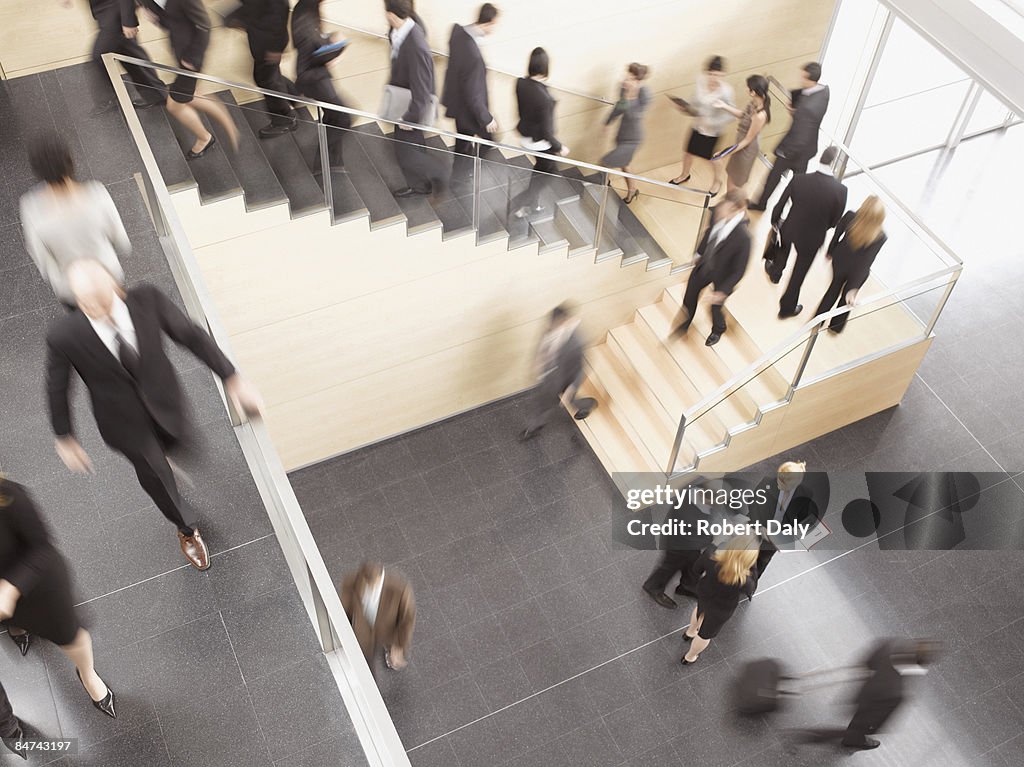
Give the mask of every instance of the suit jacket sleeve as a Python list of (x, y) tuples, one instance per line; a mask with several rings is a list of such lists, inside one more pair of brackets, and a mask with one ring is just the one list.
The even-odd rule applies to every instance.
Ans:
[(204, 55), (209, 43), (211, 23), (209, 16), (201, 0), (181, 0), (183, 13), (196, 29), (196, 33), (189, 48), (182, 58), (197, 69), (201, 68)]
[(404, 651), (408, 651), (411, 646), (412, 638), (415, 625), (416, 613), (415, 599), (411, 586), (406, 582), (401, 595), (398, 612), (398, 624), (396, 634), (396, 642)]
[(140, 289), (150, 291), (157, 308), (161, 329), (178, 344), (187, 348), (223, 380), (228, 378), (236, 372), (233, 365), (218, 347), (209, 334), (195, 324), (162, 292), (150, 285)]
[(792, 194), (792, 188), (794, 183), (799, 176), (794, 176), (787, 185), (781, 198), (772, 211), (771, 222), (773, 225), (777, 225), (781, 219), (786, 205)]
[(832, 255), (837, 245), (847, 231), (855, 216), (855, 211), (847, 211), (840, 219), (836, 227), (832, 238), (827, 249), (827, 254)]
[(2, 512), (9, 517), (15, 534), (23, 544), (21, 554), (6, 575), (6, 579), (17, 588), (23, 596), (32, 590), (41, 575), (50, 568), (56, 555), (45, 526), (28, 494), (18, 487), (14, 492), (14, 501)]
[(735, 247), (730, 252), (730, 257), (727, 270), (722, 280), (716, 280), (715, 289), (728, 295), (732, 293), (743, 276), (749, 260), (750, 246), (750, 238), (745, 229), (738, 229), (738, 235), (735, 239)]
[(886, 237), (883, 233), (876, 241), (868, 246), (864, 250), (859, 256), (856, 263), (851, 270), (847, 282), (847, 289), (859, 289), (865, 284), (870, 273), (871, 267), (880, 250), (886, 241)]
[[(468, 59), (470, 63), (470, 71), (466, 74), (467, 80), (467, 91), (471, 100), (471, 107), (476, 121), (482, 129), (492, 122), (493, 117), (489, 110), (486, 74), (486, 68), (478, 51), (472, 51), (472, 58)], [(474, 39), (468, 41), (475, 48), (479, 47)]]
[(69, 400), (72, 364), (52, 334), (47, 336), (47, 386), (50, 417), (52, 431), (58, 438), (73, 435)]
[(430, 75), (433, 70), (433, 61), (429, 49), (424, 45), (414, 44), (411, 35), (403, 42), (400, 53), (406, 51), (408, 45), (410, 57), (409, 86), (411, 97), (409, 107), (402, 119), (406, 122), (418, 124), (422, 123), (427, 106), (433, 94), (432, 79)]
[(121, 23), (122, 27), (137, 28), (139, 25), (136, 13), (136, 4), (135, 0), (118, 0), (119, 4), (121, 19)]

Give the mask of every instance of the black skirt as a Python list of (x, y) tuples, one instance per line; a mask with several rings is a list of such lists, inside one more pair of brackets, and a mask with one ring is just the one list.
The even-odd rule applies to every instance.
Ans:
[(707, 136), (695, 130), (691, 130), (686, 149), (686, 152), (692, 155), (710, 160), (714, 154), (716, 145), (718, 140), (718, 136)]

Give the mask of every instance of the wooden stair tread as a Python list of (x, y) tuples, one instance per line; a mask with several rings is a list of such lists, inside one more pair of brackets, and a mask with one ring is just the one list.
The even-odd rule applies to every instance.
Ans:
[[(650, 335), (639, 332), (634, 324), (613, 328), (608, 335), (635, 371), (637, 377), (645, 383), (649, 391), (670, 417), (673, 428), (677, 428), (680, 417), (686, 410), (699, 402), (700, 394), (687, 379), (666, 348)], [(706, 418), (702, 418), (694, 429), (687, 432), (687, 437), (698, 451), (702, 453), (721, 444), (727, 436), (725, 428), (712, 413)]]
[(599, 405), (584, 421), (576, 421), (577, 425), (586, 437), (609, 474), (641, 472), (659, 473), (664, 471), (664, 467), (653, 464), (653, 459), (638, 449), (635, 442), (623, 428), (609, 405), (607, 395), (596, 386), (588, 376), (579, 389), (579, 396), (595, 398)]
[[(739, 322), (730, 316), (731, 321), (726, 332), (712, 350), (716, 354), (722, 359), (730, 371), (730, 377), (735, 376), (762, 357), (763, 353), (743, 329)], [(788, 394), (788, 383), (775, 367), (768, 367), (745, 385), (754, 401), (762, 408), (784, 399)], [(706, 306), (699, 305), (693, 324), (705, 338), (711, 331), (710, 313)], [(666, 289), (665, 294), (673, 312), (677, 312), (681, 306), (685, 284)]]

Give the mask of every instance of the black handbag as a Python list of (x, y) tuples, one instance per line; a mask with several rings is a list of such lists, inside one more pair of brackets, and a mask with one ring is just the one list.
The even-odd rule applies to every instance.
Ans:
[(763, 258), (766, 262), (774, 262), (776, 258), (785, 257), (780, 231), (782, 223), (778, 226), (773, 226), (770, 231), (764, 247)]

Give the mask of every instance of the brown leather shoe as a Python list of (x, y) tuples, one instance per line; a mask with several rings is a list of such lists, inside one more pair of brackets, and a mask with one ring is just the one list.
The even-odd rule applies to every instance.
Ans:
[(194, 529), (192, 537), (186, 536), (179, 531), (178, 535), (182, 551), (192, 566), (201, 571), (207, 570), (210, 566), (210, 560), (208, 548), (202, 538), (198, 529)]

